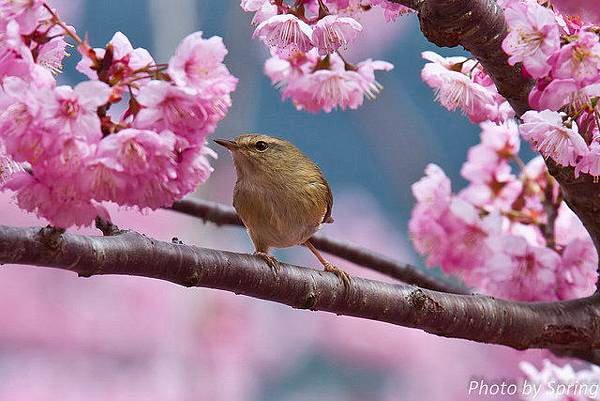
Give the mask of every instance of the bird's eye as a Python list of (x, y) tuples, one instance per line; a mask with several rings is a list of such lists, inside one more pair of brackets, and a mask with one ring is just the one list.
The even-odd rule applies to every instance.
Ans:
[(255, 145), (255, 147), (258, 151), (262, 152), (268, 149), (268, 145), (266, 142), (262, 141), (257, 141)]

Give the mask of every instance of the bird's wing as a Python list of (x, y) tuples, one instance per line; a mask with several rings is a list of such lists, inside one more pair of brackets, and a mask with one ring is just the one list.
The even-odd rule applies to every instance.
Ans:
[(333, 202), (333, 197), (332, 192), (326, 180), (322, 180), (326, 188), (326, 203), (327, 207), (326, 212), (323, 218), (322, 223), (333, 223), (334, 221), (333, 217), (331, 216), (332, 212)]

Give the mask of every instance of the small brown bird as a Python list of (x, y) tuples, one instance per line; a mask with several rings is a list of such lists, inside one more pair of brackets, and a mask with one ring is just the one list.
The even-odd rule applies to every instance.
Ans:
[(279, 263), (269, 252), (271, 248), (283, 248), (298, 245), (304, 245), (310, 249), (327, 271), (334, 273), (343, 281), (344, 285), (349, 285), (350, 279), (346, 272), (336, 267), (324, 258), (309, 240), (322, 224), (334, 222), (331, 216), (333, 198), (330, 188), (321, 171), (317, 165), (292, 144), (282, 139), (260, 134), (247, 134), (239, 136), (233, 140), (217, 139), (216, 143), (228, 149), (232, 154), (237, 174), (237, 179), (234, 190), (233, 205), (245, 226), (256, 249), (255, 254), (265, 260), (275, 270), (279, 268)]

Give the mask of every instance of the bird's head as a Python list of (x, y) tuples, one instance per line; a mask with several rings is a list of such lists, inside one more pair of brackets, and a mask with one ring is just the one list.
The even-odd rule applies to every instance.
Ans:
[(270, 176), (277, 174), (285, 175), (290, 174), (302, 167), (302, 162), (305, 158), (299, 150), (292, 144), (282, 139), (266, 135), (258, 134), (245, 134), (237, 137), (233, 140), (219, 139), (214, 140), (216, 143), (228, 149), (232, 154), (238, 176), (242, 177), (259, 176), (263, 174)]

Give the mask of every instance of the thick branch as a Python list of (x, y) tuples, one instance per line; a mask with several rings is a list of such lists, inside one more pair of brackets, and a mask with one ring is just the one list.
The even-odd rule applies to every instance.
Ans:
[[(414, 266), (402, 263), (359, 246), (331, 238), (321, 234), (315, 234), (311, 241), (318, 249), (353, 263), (376, 271), (406, 283), (416, 285), (423, 288), (444, 292), (459, 294), (468, 294), (467, 290), (451, 283), (447, 280), (435, 277)], [(199, 199), (188, 198), (174, 203), (171, 209), (189, 215), (220, 225), (229, 225), (244, 226), (232, 207)]]
[(75, 272), (82, 276), (114, 274), (141, 276), (164, 280), (181, 285), (215, 288), (288, 305), (297, 308), (323, 311), (385, 322), (407, 327), (418, 328), (437, 335), (510, 346), (518, 349), (533, 348), (548, 348), (570, 350), (600, 348), (600, 296), (575, 301), (531, 304), (505, 301), (483, 296), (446, 294), (405, 285), (396, 285), (358, 278), (353, 279), (350, 288), (346, 289), (334, 274), (285, 264), (279, 273), (275, 274), (262, 259), (248, 255), (207, 249), (159, 241), (134, 232), (120, 232), (113, 236), (91, 237), (68, 233), (60, 234), (47, 229), (0, 226), (0, 262), (59, 268)]

